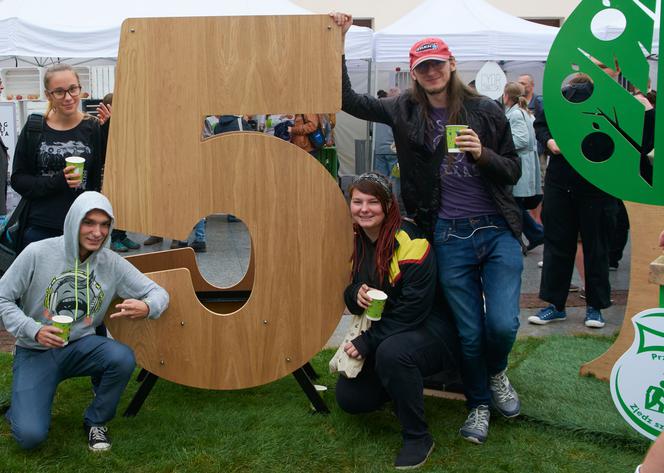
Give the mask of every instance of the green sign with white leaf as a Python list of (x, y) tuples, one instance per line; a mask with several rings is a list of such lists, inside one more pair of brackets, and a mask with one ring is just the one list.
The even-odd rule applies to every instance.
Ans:
[[(655, 159), (651, 177), (645, 175), (641, 163), (649, 157), (644, 135), (645, 107), (625, 86), (627, 82), (642, 92), (648, 91), (649, 63), (648, 58), (652, 56), (655, 18), (661, 15), (659, 0), (648, 0), (637, 2), (630, 0), (583, 0), (565, 22), (551, 48), (544, 75), (544, 105), (549, 129), (566, 159), (583, 177), (602, 190), (623, 200), (656, 205), (664, 205), (664, 164)], [(566, 99), (561, 92), (569, 77), (578, 73), (586, 73), (593, 80), (593, 92), (587, 99), (575, 103)], [(604, 16), (624, 18), (624, 29), (610, 38), (596, 36), (590, 26), (601, 21)], [(664, 118), (655, 120), (655, 150), (659, 141), (664, 140)], [(599, 63), (621, 71), (622, 84), (603, 70)], [(660, 68), (658, 77), (664, 77)]]

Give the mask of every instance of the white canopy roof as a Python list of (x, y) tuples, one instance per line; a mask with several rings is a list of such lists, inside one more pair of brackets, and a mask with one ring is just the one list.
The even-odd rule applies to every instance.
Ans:
[(394, 23), (375, 34), (375, 58), (377, 62), (408, 63), (410, 47), (418, 40), (431, 36), (438, 36), (445, 40), (456, 58), (463, 61), (482, 60), (519, 60), (526, 61), (537, 60), (542, 61), (546, 59), (551, 45), (559, 29), (537, 24), (510, 15), (482, 0), (428, 0)]
[[(108, 58), (117, 56), (121, 23), (127, 18), (156, 17), (273, 15), (295, 15), (312, 13), (286, 0), (217, 1), (201, 0), (115, 0), (111, 2), (91, 2), (87, 0), (63, 0), (52, 4), (41, 0), (2, 0), (0, 4), (0, 56), (64, 57), (69, 58)], [(371, 58), (373, 32), (367, 28), (353, 27), (346, 40), (346, 55), (352, 59)], [(266, 41), (278, 41), (284, 38), (266, 38)]]
[[(591, 24), (591, 29), (594, 35), (598, 38), (608, 40), (618, 37), (626, 29), (627, 20), (624, 14), (618, 10), (613, 8), (606, 8), (594, 18)], [(659, 40), (660, 18), (659, 14), (654, 16), (653, 37), (652, 49), (651, 54), (658, 54)]]

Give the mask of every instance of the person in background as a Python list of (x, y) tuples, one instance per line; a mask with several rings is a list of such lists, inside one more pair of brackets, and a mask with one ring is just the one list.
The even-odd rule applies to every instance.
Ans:
[(376, 410), (391, 400), (402, 431), (402, 447), (395, 460), (395, 468), (400, 469), (416, 468), (426, 462), (434, 447), (434, 440), (429, 432), (424, 415), (423, 378), (451, 367), (457, 370), (458, 350), (458, 338), (449, 311), (442, 312), (441, 303), (436, 303), (436, 258), (428, 241), (415, 225), (401, 219), (398, 204), (386, 178), (377, 173), (365, 173), (358, 177), (349, 188), (351, 213), (355, 234), (351, 284), (344, 291), (344, 300), (351, 313), (361, 315), (371, 301), (368, 291), (373, 288), (383, 290), (388, 296), (380, 321), (375, 322), (364, 332), (343, 348), (349, 357), (357, 358), (362, 357), (366, 360), (357, 378), (338, 377), (336, 396), (340, 408), (353, 415)]
[(509, 122), (515, 148), (521, 160), (522, 175), (513, 189), (513, 195), (522, 211), (523, 227), (523, 233), (528, 240), (527, 250), (531, 250), (544, 243), (544, 235), (542, 226), (533, 219), (526, 205), (527, 198), (532, 199), (542, 194), (539, 156), (537, 152), (537, 142), (533, 125), (534, 119), (530, 113), (523, 88), (518, 82), (508, 82), (504, 88), (503, 101), (506, 116)]
[[(392, 129), (390, 126), (383, 123), (375, 123), (374, 148), (374, 171), (375, 171), (389, 178), (396, 196), (399, 201), (401, 196), (398, 162)], [(389, 93), (383, 90), (379, 90), (377, 94), (378, 98), (392, 97), (400, 95), (400, 90), (396, 87), (390, 89)]]
[[(122, 394), (134, 370), (135, 362), (132, 350), (118, 341), (95, 334), (112, 302), (118, 297), (125, 300), (116, 304), (111, 318), (121, 317), (129, 319), (156, 318), (168, 307), (169, 294), (123, 258), (108, 249), (109, 237), (114, 218), (112, 207), (107, 198), (96, 192), (83, 192), (71, 205), (65, 218), (63, 235), (29, 244), (9, 268), (0, 281), (0, 317), (7, 331), (16, 338), (12, 386), (11, 405), (6, 414), (13, 436), (22, 449), (34, 449), (46, 440), (51, 420), (51, 411), (57, 387), (64, 380), (76, 377), (91, 376), (99, 379), (99, 384), (95, 385), (93, 400), (83, 414), (83, 427), (90, 451), (98, 452), (110, 450), (111, 442), (106, 424), (113, 418)], [(62, 337), (62, 330), (52, 324), (54, 315), (66, 315), (73, 319), (67, 344)]]
[[(544, 245), (542, 273), (539, 297), (550, 304), (528, 318), (529, 323), (542, 325), (567, 319), (565, 307), (572, 276), (579, 234), (582, 241), (585, 276), (586, 312), (584, 325), (591, 328), (602, 328), (606, 324), (600, 311), (610, 306), (609, 257), (609, 228), (613, 227), (615, 220), (615, 199), (589, 182), (574, 169), (562, 154), (548, 127), (546, 116), (542, 108), (536, 117), (534, 125), (539, 141), (546, 144), (550, 157), (546, 175), (542, 217), (544, 225)], [(593, 82), (587, 74), (578, 73), (561, 89), (565, 98), (574, 103), (583, 101), (593, 93)]]
[[(62, 235), (65, 216), (76, 197), (86, 190), (100, 190), (108, 134), (106, 126), (102, 127), (96, 118), (80, 111), (80, 96), (82, 88), (77, 72), (69, 65), (61, 63), (48, 68), (44, 75), (43, 83), (48, 103), (45, 116), (31, 115), (21, 132), (16, 147), (11, 178), (12, 188), (30, 202), (25, 230), (22, 235), (21, 250), (31, 243), (44, 239)], [(82, 175), (76, 174), (76, 167), (66, 165), (65, 158), (77, 155), (86, 159)], [(39, 122), (40, 132), (35, 131), (33, 121)]]
[(291, 137), (290, 141), (294, 144), (315, 157), (317, 157), (317, 151), (312, 144), (308, 135), (318, 129), (320, 125), (318, 115), (314, 114), (296, 114), (294, 120), (294, 124), (287, 129)]

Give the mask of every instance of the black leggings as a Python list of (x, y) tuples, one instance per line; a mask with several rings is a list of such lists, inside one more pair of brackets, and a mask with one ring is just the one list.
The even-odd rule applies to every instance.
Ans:
[(419, 439), (429, 436), (424, 414), (423, 385), (423, 378), (441, 371), (453, 361), (447, 358), (448, 351), (442, 341), (423, 329), (419, 329), (394, 335), (384, 340), (373, 355), (368, 357), (358, 377), (351, 379), (340, 376), (336, 388), (336, 396), (339, 406), (345, 411), (352, 414), (366, 413), (379, 409), (386, 401), (393, 400), (396, 414), (401, 424), (404, 441)]

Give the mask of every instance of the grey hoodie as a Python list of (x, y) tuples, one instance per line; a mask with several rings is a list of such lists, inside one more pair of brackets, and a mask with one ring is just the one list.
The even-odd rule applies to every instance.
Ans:
[(112, 206), (106, 197), (96, 192), (84, 192), (74, 201), (65, 219), (64, 236), (47, 239), (30, 244), (17, 258), (0, 280), (0, 319), (6, 330), (16, 337), (18, 346), (43, 350), (50, 349), (36, 342), (35, 337), (41, 326), (49, 324), (53, 315), (69, 315), (75, 319), (70, 334), (70, 342), (95, 333), (95, 328), (101, 324), (109, 306), (115, 298), (143, 300), (150, 307), (148, 318), (156, 318), (168, 307), (169, 294), (123, 258), (109, 249), (110, 239), (113, 223), (101, 249), (94, 252), (83, 262), (79, 262), (79, 231), (81, 222), (88, 212), (95, 209), (103, 210), (114, 220)]

